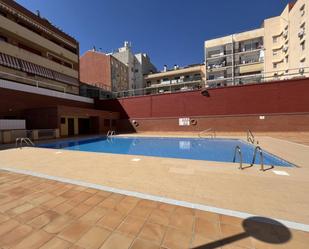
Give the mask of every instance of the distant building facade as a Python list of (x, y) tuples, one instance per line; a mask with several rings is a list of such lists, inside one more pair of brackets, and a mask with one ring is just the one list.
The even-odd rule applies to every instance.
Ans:
[(68, 93), (79, 94), (79, 43), (73, 38), (54, 26), (47, 20), (38, 14), (34, 14), (20, 5), (16, 1), (8, 0), (0, 0), (0, 78), (21, 83)]
[(95, 49), (88, 51), (80, 57), (80, 77), (81, 81), (86, 83), (106, 90), (115, 91), (123, 91), (128, 90), (129, 84), (129, 71), (127, 66), (123, 63), (111, 55), (96, 51)]
[(167, 66), (164, 66), (164, 70), (160, 72), (144, 75), (144, 84), (146, 85), (145, 94), (170, 93), (170, 92), (185, 91), (193, 90), (202, 88), (205, 84), (205, 64), (198, 64), (196, 65), (191, 65), (184, 67), (180, 67), (175, 65), (173, 69), (167, 69)]
[(284, 79), (309, 76), (309, 56), (309, 40), (305, 33), (309, 29), (308, 25), (309, 0), (299, 0), (292, 4), (288, 4), (280, 16), (278, 16), (264, 20), (263, 24), (261, 28), (227, 36), (205, 41), (206, 81), (207, 85), (211, 87), (240, 84), (245, 84), (249, 82), (256, 82), (277, 79)]
[(144, 53), (134, 54), (132, 51), (131, 45), (126, 40), (123, 47), (119, 48), (117, 52), (112, 53), (112, 56), (116, 58), (120, 61), (124, 63), (128, 68), (129, 86), (128, 90), (136, 89), (140, 89), (145, 87), (143, 79), (143, 75), (148, 74), (152, 72), (156, 72), (157, 71), (156, 67), (152, 64), (148, 55)]

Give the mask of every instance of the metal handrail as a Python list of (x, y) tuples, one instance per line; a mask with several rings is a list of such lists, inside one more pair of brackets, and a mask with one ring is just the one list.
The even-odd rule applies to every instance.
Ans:
[(257, 151), (259, 151), (261, 165), (261, 169), (259, 170), (263, 171), (265, 170), (264, 167), (264, 157), (263, 152), (260, 146), (256, 146), (254, 152), (253, 160), (252, 161), (251, 165), (252, 167), (255, 162)]
[(253, 144), (255, 143), (255, 137), (250, 129), (248, 129), (247, 132), (247, 141)]
[(204, 130), (200, 132), (199, 133), (198, 135), (201, 139), (202, 137), (203, 139), (202, 134), (209, 132), (211, 132), (212, 130), (211, 138), (215, 138), (216, 136), (216, 132), (214, 128), (209, 128), (205, 130)]
[(242, 164), (243, 161), (242, 154), (240, 146), (237, 145), (235, 148), (234, 153), (233, 163), (235, 163), (236, 157), (236, 152), (238, 152), (240, 160), (240, 164), (239, 169), (243, 170), (241, 169), (243, 169)]
[(113, 130), (108, 130), (107, 135), (107, 137), (111, 136), (116, 135), (116, 132)]
[[(16, 138), (15, 142), (15, 146), (21, 148), (22, 148), (23, 144), (23, 142), (28, 146), (35, 146), (35, 144), (30, 140), (32, 139), (25, 137), (27, 138)], [(19, 141), (19, 145), (18, 143)]]

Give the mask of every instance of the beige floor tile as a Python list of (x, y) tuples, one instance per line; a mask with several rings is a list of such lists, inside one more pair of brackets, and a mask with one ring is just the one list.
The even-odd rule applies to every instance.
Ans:
[(163, 247), (170, 248), (177, 248), (181, 249), (184, 248), (188, 248), (190, 245), (192, 234), (189, 234), (183, 231), (172, 228), (168, 228), (164, 237), (164, 239), (162, 245)]
[[(239, 236), (240, 236), (245, 233), (244, 232), (243, 228), (237, 226), (225, 224), (221, 224), (221, 227), (222, 239), (225, 239), (230, 237)], [(243, 238), (238, 239), (234, 242), (230, 244), (232, 244), (236, 246), (253, 248), (252, 239), (249, 237), (245, 237)]]
[(55, 237), (53, 238), (46, 243), (41, 247), (39, 248), (42, 249), (67, 249), (71, 247), (73, 245), (67, 241), (61, 239), (56, 237)]
[(213, 222), (218, 222), (220, 221), (219, 216), (219, 214), (214, 213), (205, 211), (197, 210), (195, 210), (195, 216), (199, 218), (207, 220)]
[(20, 225), (18, 226), (9, 232), (4, 235), (0, 237), (0, 248), (3, 249), (10, 248), (18, 243), (32, 232), (32, 227), (25, 225)]
[(83, 202), (83, 204), (87, 205), (92, 207), (97, 205), (105, 199), (106, 198), (97, 194), (96, 194), (94, 195)]
[(53, 237), (52, 235), (42, 230), (40, 230), (38, 231), (33, 233), (29, 236), (27, 237), (15, 246), (14, 245), (13, 249), (36, 249), (42, 246), (43, 245)]
[(104, 243), (100, 248), (101, 249), (117, 249), (115, 248), (124, 249), (129, 249), (130, 246), (133, 241), (133, 237), (126, 235), (116, 233), (112, 233), (112, 234)]
[(221, 248), (221, 244), (219, 239), (211, 239), (195, 234), (193, 237), (193, 239), (191, 245), (192, 248), (214, 248), (219, 249)]
[(0, 212), (0, 224), (3, 222), (8, 220), (9, 219), (11, 218), (7, 215), (5, 214), (1, 214)]
[(102, 201), (99, 205), (101, 207), (108, 209), (114, 209), (116, 206), (120, 201), (119, 199), (111, 198), (112, 197), (108, 197)]
[(63, 239), (72, 243), (74, 243), (82, 237), (91, 227), (89, 224), (81, 221), (75, 221), (60, 233), (58, 236), (59, 237)]
[(132, 249), (160, 249), (160, 245), (159, 247), (158, 245), (147, 240), (140, 239), (136, 239), (133, 243), (131, 247), (129, 248)]
[(54, 234), (54, 233), (58, 233), (62, 231), (73, 222), (72, 218), (66, 215), (63, 215), (58, 217), (53, 220), (43, 228), (46, 232)]
[(158, 207), (159, 203), (155, 201), (149, 200), (140, 200), (137, 205), (137, 206), (141, 207), (154, 208)]
[(66, 214), (74, 219), (76, 219), (82, 216), (88, 212), (92, 207), (88, 205), (85, 204), (85, 203), (81, 203), (75, 207), (66, 213)]
[(162, 225), (151, 223), (146, 223), (143, 227), (139, 235), (138, 234), (139, 238), (146, 240), (151, 241), (157, 244), (158, 245), (160, 245), (167, 227)]
[(78, 240), (77, 245), (89, 249), (95, 249), (99, 248), (108, 237), (109, 236), (111, 232), (110, 231), (100, 227), (94, 227), (92, 228), (82, 236), (80, 240)]
[(94, 224), (104, 216), (108, 211), (109, 210), (98, 206), (96, 207), (95, 207), (89, 211), (84, 215), (81, 217), (80, 218), (81, 221), (84, 221), (88, 223)]
[(194, 216), (185, 214), (183, 215), (178, 214), (174, 212), (171, 216), (170, 219), (169, 226), (171, 226), (180, 230), (187, 231), (185, 232), (191, 233), (193, 228), (193, 226)]
[(126, 218), (117, 229), (118, 232), (132, 236), (137, 236), (141, 230), (145, 222), (145, 220), (141, 218), (133, 216), (127, 216)]
[(163, 225), (167, 226), (168, 225), (170, 220), (171, 212), (159, 209), (155, 209), (151, 214), (148, 220), (149, 222)]
[(41, 204), (42, 206), (46, 208), (51, 209), (62, 203), (67, 200), (66, 198), (59, 196), (56, 197), (46, 202)]
[(148, 218), (153, 210), (153, 208), (146, 207), (136, 206), (130, 213), (130, 215), (132, 215), (146, 219)]
[(51, 210), (53, 210), (58, 213), (60, 214), (64, 214), (68, 212), (69, 211), (74, 208), (74, 205), (69, 203), (68, 201), (65, 202), (58, 205)]
[(7, 233), (12, 230), (20, 224), (16, 221), (11, 219), (1, 223), (0, 226), (0, 236), (1, 236)]
[(158, 209), (159, 208), (161, 210), (167, 211), (169, 212), (173, 212), (175, 210), (176, 206), (174, 205), (163, 203), (159, 203)]
[(34, 205), (33, 205), (29, 203), (25, 203), (21, 205), (12, 209), (8, 210), (6, 213), (10, 216), (15, 216), (22, 213), (26, 212), (34, 208)]
[(57, 213), (51, 210), (49, 210), (31, 220), (28, 222), (26, 223), (35, 229), (39, 229), (42, 228), (46, 225), (53, 221), (55, 219), (61, 216)]
[(23, 213), (18, 215), (19, 216), (14, 217), (14, 219), (22, 223), (27, 223), (29, 221), (42, 214), (47, 211), (46, 210), (46, 209), (40, 207), (36, 207)]
[(220, 228), (219, 223), (215, 222), (213, 222), (199, 218), (196, 218), (195, 221), (195, 230), (194, 228), (195, 234), (211, 239), (216, 239), (220, 238)]
[(125, 217), (126, 216), (121, 213), (115, 210), (108, 210), (108, 211), (104, 217), (97, 222), (97, 225), (100, 226), (104, 227), (110, 230), (113, 230), (118, 227), (123, 220), (124, 220)]

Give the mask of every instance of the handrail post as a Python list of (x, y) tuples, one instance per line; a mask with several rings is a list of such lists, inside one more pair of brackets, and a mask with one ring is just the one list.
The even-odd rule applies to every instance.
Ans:
[(237, 145), (235, 148), (234, 152), (234, 156), (233, 160), (234, 164), (236, 160), (236, 152), (238, 152), (240, 160), (240, 164), (239, 169), (243, 170), (242, 163), (243, 159), (242, 161), (242, 155), (241, 151), (240, 146)]
[(262, 171), (266, 170), (264, 168), (264, 157), (263, 152), (260, 146), (256, 146), (254, 152), (253, 159), (251, 165), (252, 167), (254, 163), (255, 163), (257, 151), (259, 152), (260, 158), (261, 167), (260, 170)]

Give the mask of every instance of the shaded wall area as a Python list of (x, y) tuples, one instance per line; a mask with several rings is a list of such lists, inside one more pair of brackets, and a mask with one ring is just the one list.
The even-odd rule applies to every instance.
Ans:
[(54, 107), (60, 105), (85, 108), (94, 108), (93, 104), (76, 101), (54, 97), (25, 92), (6, 89), (4, 88), (0, 88), (0, 118), (23, 118), (23, 113), (25, 109), (27, 109)]
[[(116, 111), (120, 113), (120, 119), (118, 129), (125, 132), (132, 131), (199, 131), (210, 127), (214, 127), (218, 130), (227, 131), (242, 131), (249, 128), (258, 131), (309, 131), (309, 79), (297, 79), (277, 82), (211, 89), (208, 90), (208, 96), (203, 96), (200, 91), (196, 91), (146, 96), (132, 97), (115, 100), (97, 100), (95, 104), (97, 108), (107, 108), (112, 111)], [(192, 124), (188, 126), (179, 126), (179, 118), (186, 117), (196, 120), (196, 124)], [(137, 125), (132, 124), (135, 119)]]

